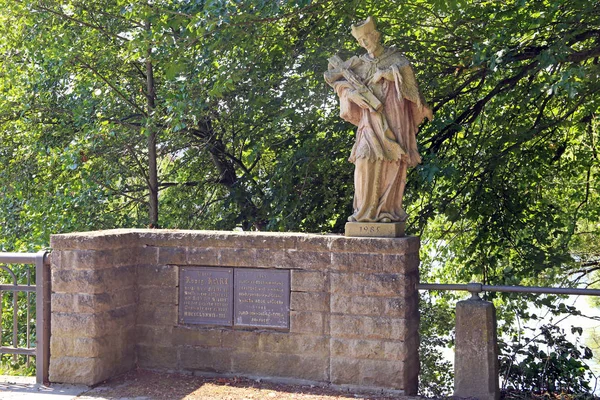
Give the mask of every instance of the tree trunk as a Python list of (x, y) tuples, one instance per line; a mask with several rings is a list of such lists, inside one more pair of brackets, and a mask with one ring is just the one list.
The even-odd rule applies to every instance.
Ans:
[[(147, 129), (147, 141), (149, 166), (148, 176), (149, 198), (149, 228), (158, 228), (158, 184), (157, 163), (156, 140), (157, 134), (156, 129), (153, 123), (153, 115), (155, 107), (155, 86), (153, 72), (153, 65), (151, 59), (152, 46), (150, 43), (147, 49), (146, 65), (147, 105), (148, 122), (146, 127)], [(150, 22), (146, 21), (146, 29), (149, 34), (151, 27)]]

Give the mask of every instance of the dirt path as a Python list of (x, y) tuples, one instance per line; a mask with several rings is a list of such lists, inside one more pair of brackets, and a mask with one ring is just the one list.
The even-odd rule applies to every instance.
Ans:
[(382, 395), (376, 395), (334, 390), (328, 387), (278, 384), (243, 378), (210, 378), (162, 373), (140, 370), (134, 371), (104, 383), (78, 397), (79, 400), (97, 400), (101, 399), (114, 400), (205, 400), (279, 400), (286, 399), (309, 400), (358, 399), (371, 400), (417, 400), (417, 397)]

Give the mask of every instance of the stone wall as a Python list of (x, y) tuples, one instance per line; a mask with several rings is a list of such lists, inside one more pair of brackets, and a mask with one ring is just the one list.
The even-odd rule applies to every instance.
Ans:
[[(210, 372), (256, 376), (290, 378), (375, 389), (379, 388), (401, 390), (408, 394), (416, 394), (418, 370), (418, 296), (415, 286), (418, 280), (418, 238), (353, 238), (325, 235), (192, 231), (136, 230), (114, 230), (99, 232), (52, 236), (53, 291), (50, 381), (93, 384), (135, 366), (169, 371)], [(178, 273), (181, 266), (221, 266), (225, 267), (289, 269), (291, 274), (290, 331), (178, 324)]]

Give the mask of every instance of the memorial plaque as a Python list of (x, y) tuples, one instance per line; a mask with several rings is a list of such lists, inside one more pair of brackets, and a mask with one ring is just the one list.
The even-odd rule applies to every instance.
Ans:
[(290, 276), (289, 270), (283, 270), (235, 268), (235, 309), (234, 326), (280, 328), (289, 329)]
[(180, 272), (179, 301), (179, 322), (185, 324), (195, 324), (232, 325), (233, 305), (233, 268), (187, 267), (181, 267)]

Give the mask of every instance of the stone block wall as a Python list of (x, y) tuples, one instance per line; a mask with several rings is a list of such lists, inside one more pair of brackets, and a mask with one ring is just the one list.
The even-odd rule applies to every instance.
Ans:
[[(52, 326), (50, 380), (56, 382), (96, 383), (132, 366), (169, 371), (210, 372), (253, 376), (290, 378), (364, 388), (401, 390), (408, 394), (416, 394), (419, 368), (418, 355), (418, 295), (415, 285), (418, 281), (419, 238), (352, 238), (330, 235), (196, 231), (134, 230), (114, 230), (99, 232), (52, 236), (53, 262)], [(178, 324), (178, 272), (182, 266), (220, 266), (224, 267), (289, 269), (291, 282), (289, 331), (201, 325)], [(88, 372), (72, 375), (78, 365), (85, 365)], [(76, 336), (87, 325), (85, 337)]]

